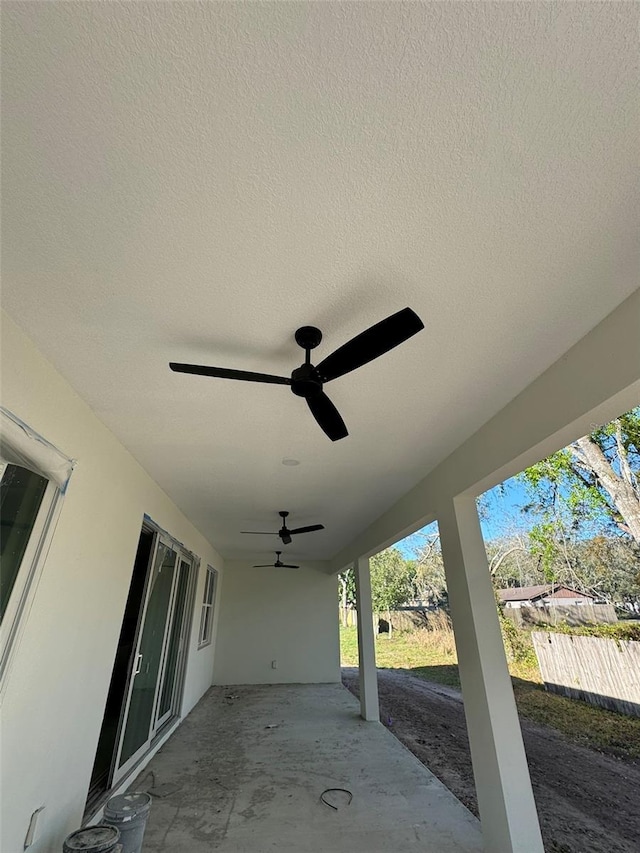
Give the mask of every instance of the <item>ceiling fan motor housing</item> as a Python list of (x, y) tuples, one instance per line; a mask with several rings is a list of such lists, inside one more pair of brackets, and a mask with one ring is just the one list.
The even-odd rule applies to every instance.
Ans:
[[(283, 543), (284, 545), (290, 544), (292, 540), (289, 531), (286, 526), (286, 519), (289, 514), (289, 511), (279, 511), (279, 514), (282, 518), (282, 528), (278, 531), (278, 535)], [(281, 553), (280, 551), (275, 553)]]
[(322, 382), (316, 368), (311, 364), (303, 364), (301, 367), (297, 368), (292, 372), (291, 381), (291, 389), (293, 393), (300, 397), (307, 398), (319, 395), (322, 391)]

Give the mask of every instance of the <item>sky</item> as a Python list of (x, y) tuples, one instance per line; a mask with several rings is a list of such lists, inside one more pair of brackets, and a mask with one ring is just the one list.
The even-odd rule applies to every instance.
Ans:
[[(503, 483), (486, 492), (482, 497), (482, 502), (485, 512), (481, 514), (481, 527), (485, 541), (490, 541), (502, 535), (508, 535), (510, 531), (521, 530), (527, 527), (526, 517), (522, 512), (522, 507), (528, 503), (528, 499), (525, 487), (517, 478), (511, 478)], [(414, 559), (426, 536), (433, 535), (437, 530), (437, 522), (433, 523), (397, 543), (395, 547), (408, 559)]]

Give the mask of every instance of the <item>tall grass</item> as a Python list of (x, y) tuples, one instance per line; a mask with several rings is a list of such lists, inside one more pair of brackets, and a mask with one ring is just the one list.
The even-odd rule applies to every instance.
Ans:
[(423, 628), (412, 633), (413, 640), (419, 647), (429, 652), (443, 657), (448, 663), (457, 661), (455, 642), (451, 620), (448, 614), (444, 610), (439, 610), (429, 615)]

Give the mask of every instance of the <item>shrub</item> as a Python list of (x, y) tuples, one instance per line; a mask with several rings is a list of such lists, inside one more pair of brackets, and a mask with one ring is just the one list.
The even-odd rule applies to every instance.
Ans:
[(509, 619), (502, 613), (502, 608), (498, 607), (499, 620), (506, 654), (509, 661), (514, 661), (518, 663), (537, 665), (537, 660), (529, 631), (519, 628)]
[(537, 627), (537, 630), (574, 635), (599, 637), (619, 640), (640, 641), (640, 624), (636, 623), (600, 624), (591, 624), (579, 626), (570, 626), (564, 622), (557, 625), (541, 625)]

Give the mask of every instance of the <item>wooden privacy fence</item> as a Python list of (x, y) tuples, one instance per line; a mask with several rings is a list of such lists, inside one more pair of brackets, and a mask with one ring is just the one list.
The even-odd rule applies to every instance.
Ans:
[(532, 637), (542, 677), (548, 690), (573, 698), (579, 698), (597, 706), (640, 718), (640, 642), (545, 632), (533, 632)]
[[(393, 630), (408, 630), (429, 627), (429, 621), (437, 611), (423, 607), (409, 607), (388, 612), (373, 613), (374, 629), (377, 633), (381, 628), (380, 623), (390, 624)], [(340, 618), (342, 626), (357, 626), (357, 609), (340, 607)], [(382, 630), (387, 631), (383, 624)]]
[(525, 627), (535, 625), (556, 625), (564, 622), (571, 626), (577, 626), (596, 623), (614, 623), (618, 621), (614, 606), (610, 604), (561, 605), (553, 605), (544, 606), (525, 606), (517, 608), (503, 607), (503, 613), (518, 627)]

